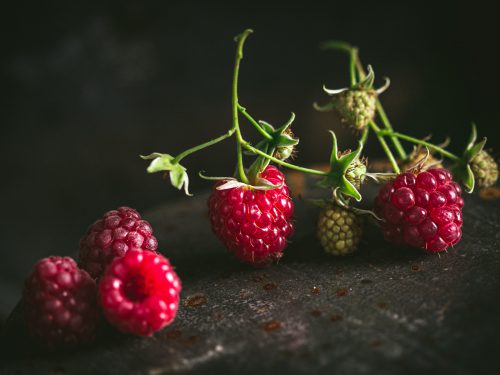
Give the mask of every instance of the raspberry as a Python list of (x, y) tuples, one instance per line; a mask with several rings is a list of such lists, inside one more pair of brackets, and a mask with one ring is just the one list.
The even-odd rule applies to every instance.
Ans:
[(463, 205), (460, 186), (452, 180), (452, 174), (447, 169), (432, 169), (415, 174), (407, 172), (401, 174), (393, 181), (388, 183), (381, 188), (375, 201), (375, 212), (385, 220), (381, 227), (385, 238), (393, 243), (404, 244), (424, 249), (429, 252), (438, 252), (446, 250), (449, 246), (458, 243), (461, 237), (462, 215), (461, 209)]
[(360, 218), (352, 212), (335, 204), (331, 203), (320, 211), (317, 230), (317, 236), (325, 252), (334, 255), (346, 255), (356, 251), (362, 234), (362, 230)]
[(123, 256), (129, 249), (138, 249), (156, 251), (158, 244), (157, 240), (152, 234), (152, 229), (149, 223), (141, 218), (140, 214), (134, 209), (126, 207), (121, 207), (116, 210), (106, 212), (103, 217), (90, 226), (86, 234), (80, 241), (80, 253), (79, 258), (81, 267), (87, 271), (92, 276), (96, 278), (100, 277), (109, 263), (116, 257)]
[(499, 174), (498, 165), (492, 156), (486, 151), (482, 150), (472, 159), (471, 166), (477, 185), (482, 188), (485, 187), (489, 187), (493, 186), (497, 182)]
[(32, 272), (26, 280), (23, 295), (23, 299), (28, 329), (31, 335), (47, 346), (51, 350), (64, 347), (70, 347), (89, 342), (94, 338), (99, 318), (99, 312), (97, 304), (97, 290), (95, 282), (86, 271), (79, 269), (75, 261), (68, 257), (51, 256), (37, 262)]
[(269, 165), (259, 176), (266, 179), (275, 185), (281, 185), (281, 187), (269, 190), (257, 190), (250, 187), (238, 187), (222, 190), (216, 188), (226, 181), (217, 182), (208, 202), (210, 219), (213, 231), (229, 250), (235, 254), (242, 261), (259, 266), (269, 264), (279, 259), (287, 244), (287, 240), (292, 234), (294, 230), (291, 219), (293, 212), (293, 204), (284, 176), (275, 166)]
[(181, 289), (181, 282), (167, 259), (159, 254), (150, 251), (130, 250), (122, 257), (115, 259), (106, 270), (100, 282), (99, 288), (101, 305), (105, 316), (110, 323), (122, 332), (142, 336), (149, 336), (173, 321), (176, 315), (179, 303), (179, 296)]

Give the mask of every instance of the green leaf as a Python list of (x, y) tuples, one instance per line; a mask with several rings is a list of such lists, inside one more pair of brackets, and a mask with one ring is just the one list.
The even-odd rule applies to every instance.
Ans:
[(266, 133), (271, 134), (273, 134), (275, 132), (275, 128), (270, 124), (265, 121), (261, 120), (258, 121)]
[(298, 144), (300, 140), (296, 139), (295, 139), (288, 135), (284, 134), (285, 135), (280, 135), (278, 138), (276, 146), (279, 147), (293, 146)]
[(141, 158), (145, 160), (149, 160), (153, 159), (153, 160), (148, 167), (147, 170), (148, 173), (154, 173), (164, 171), (170, 171), (173, 166), (172, 162), (174, 159), (174, 157), (168, 154), (153, 153), (146, 156), (141, 156)]
[(183, 166), (178, 163), (174, 162), (174, 157), (168, 154), (152, 153), (152, 154), (145, 156), (140, 155), (143, 160), (152, 160), (150, 164), (147, 169), (147, 173), (167, 172), (169, 173), (170, 181), (173, 186), (180, 190), (184, 188), (186, 195), (191, 195), (188, 190), (189, 182), (189, 178), (186, 170)]
[(474, 159), (474, 157), (482, 151), (487, 141), (486, 137), (472, 147), (467, 150), (465, 155), (465, 159), (468, 163), (469, 162)]
[(338, 161), (338, 150), (337, 139), (335, 134), (333, 131), (329, 130), (332, 136), (332, 150), (330, 158), (330, 163), (331, 165), (337, 161)]
[(343, 176), (342, 181), (343, 184), (339, 187), (339, 190), (345, 195), (349, 196), (353, 198), (357, 201), (361, 201), (362, 197), (358, 190)]
[(342, 156), (339, 160), (339, 161), (342, 165), (347, 167), (350, 164), (357, 158), (358, 158), (361, 153), (363, 146), (360, 141), (359, 144), (358, 148), (354, 151), (348, 154)]
[(466, 171), (467, 169), (467, 173), (465, 177), (462, 181), (468, 193), (472, 193), (474, 189), (475, 185), (475, 180), (474, 175), (471, 168), (469, 164), (467, 164)]
[(466, 147), (466, 151), (467, 151), (472, 148), (477, 138), (477, 129), (475, 123), (472, 123), (472, 127), (470, 136)]

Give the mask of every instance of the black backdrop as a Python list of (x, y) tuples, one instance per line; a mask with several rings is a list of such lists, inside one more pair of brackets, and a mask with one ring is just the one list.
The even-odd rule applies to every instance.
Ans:
[[(248, 2), (219, 5), (212, 3), (125, 0), (95, 4), (88, 1), (17, 1), (2, 5), (1, 22), (0, 112), (2, 169), (2, 213), (0, 265), (0, 312), (4, 313), (18, 292), (25, 273), (39, 257), (50, 254), (74, 254), (86, 226), (106, 210), (125, 204), (142, 210), (175, 199), (187, 199), (155, 176), (148, 175), (138, 155), (153, 151), (176, 152), (223, 132), (230, 124), (230, 88), (234, 48), (232, 37), (248, 26), (256, 30), (247, 43), (241, 74), (240, 99), (257, 117), (278, 124), (286, 119), (292, 109), (297, 115), (295, 131), (302, 139), (298, 161), (305, 163), (326, 160), (329, 146), (326, 129), (338, 130), (343, 147), (352, 146), (352, 139), (332, 115), (315, 113), (310, 103), (322, 99), (321, 84), (337, 87), (347, 85), (347, 60), (342, 54), (319, 52), (318, 42), (330, 38), (346, 40), (360, 46), (363, 61), (373, 64), (378, 75), (391, 77), (393, 85), (382, 99), (396, 127), (419, 137), (432, 133), (437, 141), (451, 134), (453, 151), (460, 151), (472, 119), (478, 123), (482, 134), (490, 138), (490, 148), (500, 145), (494, 134), (500, 119), (498, 109), (497, 34), (495, 12), (479, 2), (425, 5), (372, 2), (370, 6), (348, 1), (308, 2), (301, 5), (268, 2), (264, 7)], [(196, 194), (209, 186), (194, 176), (201, 168), (213, 175), (231, 174), (233, 145), (226, 143), (189, 159), (186, 164), (192, 173), (192, 189)], [(379, 156), (375, 143), (367, 151)]]

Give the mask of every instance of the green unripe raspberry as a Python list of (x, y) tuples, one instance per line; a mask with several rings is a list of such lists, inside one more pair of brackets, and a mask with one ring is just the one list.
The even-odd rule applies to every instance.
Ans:
[(362, 234), (361, 219), (352, 212), (335, 204), (330, 203), (320, 212), (317, 229), (317, 236), (325, 252), (332, 255), (340, 256), (349, 254), (356, 251)]
[(490, 154), (486, 151), (482, 150), (475, 156), (471, 163), (471, 168), (473, 172), (476, 182), (477, 186), (482, 188), (487, 187), (491, 187), (497, 182), (499, 173), (498, 170), (498, 166), (496, 162)]
[(361, 159), (357, 158), (349, 165), (345, 173), (346, 178), (358, 191), (360, 188), (362, 183), (363, 183), (366, 176), (367, 169), (366, 164), (366, 159)]
[[(294, 145), (289, 145), (285, 146), (278, 146), (273, 156), (278, 159), (284, 161), (295, 156), (296, 153)], [(295, 136), (291, 129), (287, 128), (283, 133), (293, 139)]]
[(374, 117), (376, 109), (376, 99), (377, 95), (375, 90), (359, 89), (351, 89), (342, 92), (334, 96), (333, 100), (335, 105), (335, 108), (342, 122), (359, 130), (363, 130)]

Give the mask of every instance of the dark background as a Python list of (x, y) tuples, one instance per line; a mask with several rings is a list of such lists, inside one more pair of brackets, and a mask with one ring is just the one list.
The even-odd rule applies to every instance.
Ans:
[[(432, 133), (438, 141), (449, 135), (453, 136), (452, 151), (461, 151), (472, 120), (477, 121), (482, 135), (490, 137), (489, 147), (499, 146), (494, 131), (500, 119), (498, 108), (498, 65), (494, 54), (497, 44), (496, 13), (478, 2), (417, 6), (402, 2), (386, 5), (345, 2), (267, 3), (264, 7), (247, 3), (219, 5), (212, 3), (126, 1), (94, 3), (86, 1), (16, 1), (2, 6), (1, 16), (0, 109), (2, 172), (1, 188), (2, 210), (0, 265), (0, 313), (5, 314), (17, 297), (26, 273), (37, 259), (48, 254), (74, 254), (85, 228), (105, 211), (126, 204), (142, 211), (169, 200), (189, 200), (161, 180), (160, 176), (145, 174), (146, 163), (137, 156), (155, 151), (175, 153), (224, 132), (230, 125), (230, 90), (234, 49), (233, 36), (250, 26), (256, 31), (246, 45), (240, 83), (240, 100), (256, 117), (280, 125), (293, 109), (297, 116), (294, 130), (302, 140), (298, 162), (303, 164), (327, 160), (330, 142), (325, 130), (332, 128), (340, 133), (342, 147), (352, 146), (352, 136), (341, 129), (334, 115), (316, 113), (311, 102), (325, 100), (320, 87), (324, 83), (333, 88), (345, 86), (348, 82), (346, 57), (338, 53), (318, 51), (318, 42), (331, 38), (346, 40), (360, 47), (362, 60), (373, 65), (378, 77), (391, 76), (393, 86), (381, 97), (394, 124), (400, 130), (420, 137)], [(233, 169), (233, 146), (230, 141), (187, 159), (195, 194), (209, 186), (195, 176), (202, 169), (213, 175), (229, 175)], [(374, 142), (368, 149), (371, 156), (381, 155)]]

